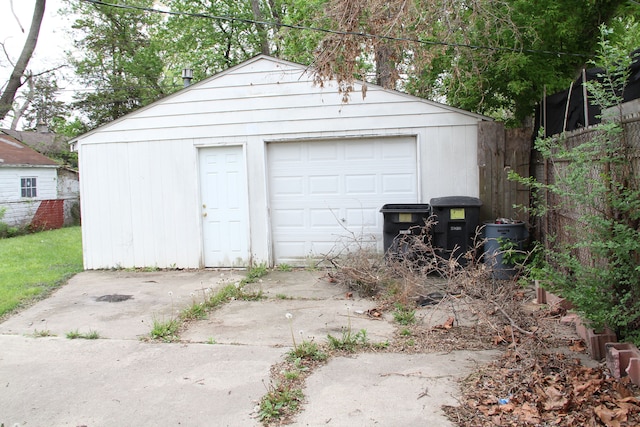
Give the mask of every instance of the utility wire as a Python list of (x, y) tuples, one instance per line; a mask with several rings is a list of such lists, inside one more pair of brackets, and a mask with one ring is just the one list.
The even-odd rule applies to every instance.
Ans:
[(300, 30), (305, 30), (347, 36), (353, 36), (370, 39), (378, 39), (382, 40), (407, 42), (427, 45), (465, 48), (477, 50), (488, 50), (495, 51), (514, 52), (518, 53), (522, 52), (547, 55), (562, 56), (589, 57), (585, 54), (533, 49), (521, 49), (502, 47), (496, 47), (438, 41), (423, 40), (418, 38), (398, 37), (379, 35), (369, 33), (334, 30), (325, 28), (298, 25), (256, 20), (223, 15), (222, 16), (200, 13), (169, 11), (139, 6), (126, 5), (109, 3), (99, 0), (80, 0), (83, 2), (102, 6), (164, 14), (175, 16), (184, 16), (217, 20), (275, 27), (281, 27)]

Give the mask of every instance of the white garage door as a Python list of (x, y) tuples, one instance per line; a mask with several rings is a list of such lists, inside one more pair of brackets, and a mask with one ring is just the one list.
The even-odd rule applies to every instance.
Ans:
[(417, 167), (416, 140), (412, 137), (394, 138), (293, 142), (275, 142), (268, 145), (270, 211), (274, 262), (295, 264), (310, 256), (315, 257), (330, 253), (353, 241), (353, 235), (365, 242), (374, 242), (382, 252), (382, 231), (383, 217), (379, 210), (386, 203), (417, 203)]

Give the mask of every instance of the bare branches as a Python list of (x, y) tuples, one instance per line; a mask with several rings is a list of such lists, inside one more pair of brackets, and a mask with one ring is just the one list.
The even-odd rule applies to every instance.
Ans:
[(16, 21), (16, 22), (20, 28), (22, 33), (26, 32), (25, 31), (18, 17), (15, 12), (13, 4), (13, 0), (10, 0), (10, 3), (11, 11)]
[(22, 79), (29, 62), (35, 49), (45, 9), (46, 0), (36, 0), (34, 10), (31, 26), (21, 54), (13, 69), (8, 83), (4, 91), (0, 97), (0, 121), (4, 118), (11, 109), (13, 101), (16, 95), (17, 91), (24, 83)]

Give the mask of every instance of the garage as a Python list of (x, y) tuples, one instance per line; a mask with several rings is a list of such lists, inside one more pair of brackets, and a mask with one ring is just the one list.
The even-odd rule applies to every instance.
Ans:
[(309, 257), (317, 258), (355, 241), (383, 250), (383, 216), (379, 211), (384, 204), (428, 203), (431, 198), (446, 196), (479, 196), (478, 124), (490, 118), (367, 83), (366, 97), (358, 81), (347, 103), (336, 82), (328, 81), (318, 86), (309, 67), (261, 54), (72, 140), (79, 152), (84, 268), (243, 268), (259, 264), (307, 265)]
[(381, 216), (379, 209), (385, 203), (412, 203), (418, 200), (417, 182), (417, 145), (414, 137), (398, 137), (394, 138), (367, 138), (344, 140), (281, 142), (268, 144), (268, 159), (270, 206), (274, 263), (298, 263), (307, 257), (318, 257), (336, 250), (355, 239), (382, 249)]

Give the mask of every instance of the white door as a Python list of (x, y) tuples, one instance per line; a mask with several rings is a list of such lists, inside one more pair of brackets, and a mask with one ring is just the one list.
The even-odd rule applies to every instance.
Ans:
[(199, 152), (200, 181), (201, 193), (201, 210), (203, 229), (203, 241), (204, 261), (205, 267), (226, 267), (247, 266), (249, 262), (247, 190), (245, 165), (242, 146), (237, 146), (202, 148)]
[(379, 210), (386, 203), (416, 203), (418, 198), (417, 173), (417, 147), (415, 137), (399, 137), (303, 142), (275, 142), (268, 145), (268, 163), (271, 225), (274, 259), (276, 263), (297, 263), (309, 256), (314, 257), (334, 252), (357, 240), (358, 244), (375, 245), (379, 251), (383, 250), (383, 217)]

